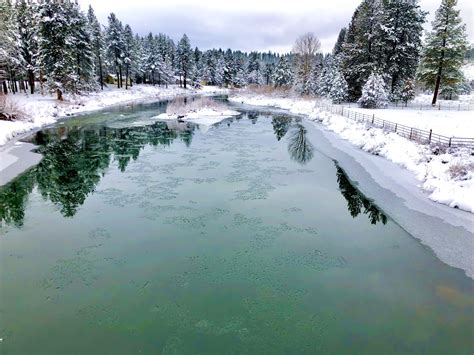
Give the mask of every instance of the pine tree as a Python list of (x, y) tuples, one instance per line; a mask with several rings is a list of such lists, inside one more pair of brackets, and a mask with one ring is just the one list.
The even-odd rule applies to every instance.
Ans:
[(345, 27), (340, 30), (340, 31), (335, 45), (333, 51), (333, 55), (335, 55), (335, 56), (341, 53), (343, 49), (343, 45), (345, 40), (347, 30)]
[(432, 23), (432, 31), (428, 34), (423, 52), (419, 73), (419, 79), (427, 86), (434, 86), (434, 90), (432, 104), (435, 105), (437, 101), (440, 88), (442, 85), (446, 87), (455, 85), (462, 80), (462, 75), (460, 68), (463, 62), (464, 53), (467, 47), (466, 32), (466, 28), (460, 16), (460, 11), (455, 8), (457, 4), (457, 0), (442, 0), (441, 5), (436, 12), (435, 19)]
[(186, 90), (187, 81), (191, 67), (191, 48), (189, 39), (185, 33), (178, 44), (177, 51), (177, 55), (179, 68), (179, 72), (183, 77), (183, 81), (184, 87)]
[(323, 67), (318, 77), (317, 84), (317, 89), (316, 93), (323, 97), (328, 97), (332, 87), (334, 79), (334, 75), (336, 68), (336, 64), (334, 61), (334, 56), (330, 55), (327, 55), (324, 61)]
[(278, 62), (276, 67), (275, 69), (273, 81), (274, 81), (275, 86), (279, 87), (284, 86), (288, 86), (292, 84), (292, 79), (293, 77), (290, 64), (288, 61), (286, 56), (282, 56)]
[(137, 48), (134, 37), (131, 27), (127, 24), (124, 28), (123, 36), (124, 44), (124, 55), (125, 73), (125, 77), (126, 89), (128, 89), (129, 81), (131, 86), (130, 76), (134, 73), (130, 73), (130, 68), (133, 68), (132, 64), (135, 63)]
[(390, 92), (393, 94), (397, 85), (401, 82), (413, 79), (416, 73), (420, 56), (421, 48), (421, 37), (426, 16), (426, 12), (421, 11), (417, 0), (392, 0), (384, 2), (383, 15), (383, 26), (381, 26), (383, 47), (385, 51), (383, 67), (384, 72), (390, 77)]
[(122, 87), (122, 69), (124, 54), (123, 27), (122, 23), (118, 20), (114, 13), (111, 13), (108, 18), (108, 27), (106, 32), (106, 36), (107, 50), (109, 57), (114, 64), (113, 65), (116, 74), (117, 80), (117, 84), (118, 88)]
[(386, 92), (385, 85), (384, 81), (381, 75), (372, 73), (365, 84), (362, 89), (362, 95), (358, 101), (359, 105), (364, 108), (381, 108), (386, 107), (388, 101), (388, 97)]
[(328, 97), (332, 99), (333, 103), (338, 104), (342, 103), (347, 99), (348, 91), (348, 87), (347, 83), (345, 79), (340, 71), (336, 69), (333, 73), (334, 73), (333, 79), (329, 93), (328, 92)]
[(364, 0), (355, 11), (350, 24), (348, 28), (341, 55), (341, 65), (349, 87), (349, 95), (351, 100), (356, 100), (361, 94), (361, 90), (363, 85), (374, 70), (383, 70), (384, 44), (382, 40), (383, 32), (382, 33), (383, 8), (380, 0)]
[(414, 81), (412, 80), (406, 80), (403, 84), (402, 88), (400, 92), (400, 100), (402, 100), (405, 104), (405, 106), (407, 106), (409, 101), (413, 100), (415, 97), (415, 88)]
[(68, 9), (69, 3), (44, 2), (39, 5), (39, 39), (38, 43), (39, 47), (39, 61), (42, 73), (44, 73), (48, 90), (52, 92), (56, 92), (58, 100), (63, 100), (63, 91), (76, 92), (79, 78), (77, 74), (77, 61), (74, 43), (73, 28), (72, 23)]
[(252, 52), (251, 54), (250, 52), (249, 60), (247, 68), (247, 76), (248, 82), (249, 84), (253, 84), (262, 85), (264, 82), (263, 74), (262, 65), (260, 61), (259, 56), (257, 52)]
[(103, 54), (105, 46), (104, 45), (103, 33), (102, 32), (101, 27), (96, 17), (92, 6), (89, 6), (88, 13), (87, 15), (92, 38), (92, 46), (95, 58), (96, 75), (100, 84), (102, 91), (103, 89), (104, 80), (103, 75)]
[(8, 93), (8, 86), (7, 84), (8, 78), (10, 83), (10, 89), (12, 93), (16, 93), (18, 90), (16, 83), (16, 71), (21, 68), (20, 53), (20, 49), (18, 45), (20, 36), (18, 32), (16, 13), (15, 9), (10, 0), (3, 1), (0, 1), (0, 24), (1, 28), (0, 35), (1, 42), (0, 51), (0, 76), (2, 83), (4, 93)]
[(36, 39), (37, 35), (37, 21), (36, 16), (37, 6), (34, 2), (29, 4), (24, 0), (20, 0), (16, 6), (16, 18), (18, 26), (18, 38), (19, 52), (23, 69), (25, 70), (31, 94), (33, 94), (35, 89), (35, 71), (37, 71), (37, 64), (38, 48)]
[(225, 54), (224, 57), (224, 82), (225, 86), (228, 86), (232, 84), (234, 78), (236, 73), (234, 61), (234, 57), (231, 49), (227, 49)]

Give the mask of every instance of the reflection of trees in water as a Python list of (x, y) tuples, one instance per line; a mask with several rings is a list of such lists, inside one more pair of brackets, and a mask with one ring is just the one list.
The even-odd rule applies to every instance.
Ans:
[(301, 123), (296, 123), (290, 132), (288, 139), (288, 151), (290, 154), (291, 158), (301, 164), (305, 164), (309, 162), (313, 158), (314, 154), (314, 148), (307, 138), (307, 130)]
[(339, 185), (339, 189), (341, 193), (347, 201), (347, 207), (350, 213), (353, 218), (357, 217), (360, 213), (367, 214), (371, 224), (377, 224), (379, 221), (386, 225), (387, 218), (381, 210), (361, 193), (350, 181), (344, 170), (336, 165), (337, 171), (337, 181)]
[(75, 128), (70, 129), (64, 128), (40, 131), (35, 136), (32, 142), (39, 145), (38, 151), (43, 155), (42, 161), (35, 167), (0, 189), (0, 221), (21, 226), (23, 222), (25, 204), (30, 193), (36, 185), (39, 193), (59, 207), (62, 214), (66, 217), (74, 216), (78, 209), (84, 202), (86, 198), (95, 188), (112, 161), (116, 161), (120, 170), (124, 172), (131, 160), (136, 160), (145, 145), (170, 145), (177, 137), (187, 145), (191, 143), (193, 132), (195, 126), (190, 125), (178, 130), (169, 128), (166, 123), (158, 122), (152, 125), (141, 127), (133, 127), (117, 129), (104, 127), (84, 130)]
[(275, 135), (278, 141), (279, 141), (285, 136), (289, 129), (291, 124), (292, 120), (290, 117), (284, 116), (276, 116), (272, 118), (272, 124), (274, 132)]

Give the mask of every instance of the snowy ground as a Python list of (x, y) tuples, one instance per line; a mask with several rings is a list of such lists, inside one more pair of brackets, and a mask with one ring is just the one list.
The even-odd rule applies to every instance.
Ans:
[(351, 107), (350, 110), (359, 112), (370, 115), (374, 114), (377, 117), (381, 119), (394, 122), (411, 127), (413, 127), (428, 131), (432, 129), (434, 133), (450, 137), (474, 137), (474, 111), (429, 110), (403, 109), (392, 108), (388, 109), (367, 109)]
[[(438, 154), (428, 146), (415, 143), (393, 133), (384, 131), (381, 129), (368, 127), (364, 124), (353, 121), (342, 116), (334, 115), (316, 108), (314, 101), (301, 99), (291, 98), (272, 97), (252, 94), (236, 93), (229, 100), (251, 105), (268, 106), (286, 109), (293, 113), (306, 115), (311, 121), (321, 123), (328, 129), (335, 132), (363, 150), (373, 154), (382, 156), (413, 172), (420, 183), (420, 187), (426, 192), (431, 200), (474, 213), (474, 157), (469, 149), (456, 149), (443, 154)], [(451, 119), (443, 122), (441, 118), (436, 119), (439, 128), (448, 131), (453, 124)], [(410, 120), (415, 120), (418, 116), (414, 112)], [(427, 115), (435, 114), (435, 111), (426, 111)], [(452, 111), (448, 114), (456, 115), (458, 111)], [(426, 116), (423, 120), (428, 120), (430, 116)], [(469, 136), (464, 129), (464, 136)], [(404, 115), (409, 111), (403, 110)], [(416, 125), (412, 121), (410, 125)]]
[(39, 94), (31, 95), (24, 94), (8, 95), (7, 99), (25, 119), (17, 121), (0, 121), (0, 146), (5, 144), (9, 140), (18, 135), (36, 128), (51, 124), (64, 117), (79, 113), (102, 109), (111, 106), (139, 100), (154, 100), (172, 98), (177, 96), (186, 95), (227, 93), (226, 89), (220, 89), (216, 87), (205, 87), (199, 90), (191, 89), (185, 90), (174, 85), (167, 88), (155, 86), (143, 85), (135, 85), (128, 90), (118, 89), (115, 87), (110, 87), (96, 93), (92, 93), (88, 95), (72, 97), (66, 97), (64, 102), (58, 102), (53, 96), (47, 95), (43, 96)]

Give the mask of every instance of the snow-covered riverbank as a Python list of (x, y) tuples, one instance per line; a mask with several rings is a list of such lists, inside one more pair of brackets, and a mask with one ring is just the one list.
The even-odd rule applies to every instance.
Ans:
[[(251, 105), (275, 107), (288, 110), (293, 113), (305, 115), (311, 121), (323, 124), (326, 128), (337, 133), (342, 137), (363, 150), (376, 155), (382, 156), (413, 172), (420, 183), (419, 185), (431, 200), (474, 213), (474, 157), (470, 149), (454, 149), (442, 154), (428, 146), (418, 144), (401, 137), (394, 133), (367, 126), (338, 115), (331, 114), (316, 107), (314, 101), (305, 99), (277, 97), (252, 94), (238, 93), (228, 99), (232, 101)], [(452, 119), (444, 123), (448, 126), (453, 124)], [(399, 113), (402, 115), (407, 111), (403, 111)]]
[(22, 93), (8, 96), (9, 103), (25, 119), (14, 121), (0, 121), (0, 147), (16, 136), (34, 129), (51, 124), (62, 118), (76, 114), (81, 113), (98, 110), (118, 104), (125, 104), (130, 102), (167, 99), (185, 95), (201, 95), (222, 94), (227, 93), (227, 89), (222, 89), (215, 87), (205, 87), (199, 90), (193, 89), (184, 89), (174, 85), (167, 88), (147, 85), (136, 85), (128, 90), (111, 87), (107, 88), (103, 91), (74, 97), (66, 97), (64, 102), (57, 101), (53, 96), (47, 95), (43, 96), (39, 94), (29, 95)]

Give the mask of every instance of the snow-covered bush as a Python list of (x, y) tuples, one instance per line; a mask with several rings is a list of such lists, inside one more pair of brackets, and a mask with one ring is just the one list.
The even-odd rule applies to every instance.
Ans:
[(362, 95), (358, 101), (359, 105), (364, 108), (382, 108), (387, 106), (388, 96), (385, 88), (385, 84), (381, 75), (372, 73), (362, 89)]

